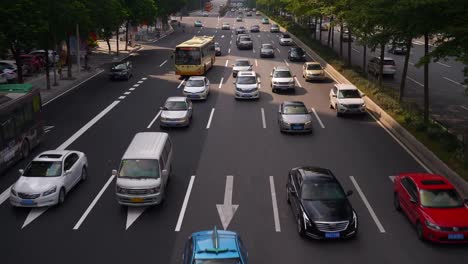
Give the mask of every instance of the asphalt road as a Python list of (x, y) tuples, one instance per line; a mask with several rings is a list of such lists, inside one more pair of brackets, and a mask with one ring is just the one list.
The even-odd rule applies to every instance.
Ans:
[[(261, 25), (262, 32), (253, 34), (255, 52), (236, 50), (233, 31), (218, 29), (225, 20), (234, 26), (260, 24), (258, 17), (247, 17), (243, 23), (235, 23), (233, 15), (229, 12), (225, 18), (210, 17), (200, 18), (204, 23), (204, 28), (193, 28), (194, 18), (184, 17), (185, 33), (178, 29), (170, 36), (143, 48), (129, 59), (134, 62), (135, 76), (130, 81), (111, 82), (104, 72), (84, 84), (78, 89), (45, 106), (44, 113), (47, 126), (54, 126), (34, 154), (58, 147), (70, 138), (76, 138), (68, 148), (86, 152), (89, 161), (88, 180), (70, 193), (64, 205), (46, 210), (14, 208), (6, 201), (0, 204), (0, 233), (4, 239), (0, 248), (0, 263), (77, 263), (180, 263), (185, 240), (193, 232), (222, 225), (215, 205), (223, 203), (227, 176), (233, 176), (233, 203), (239, 206), (228, 228), (240, 233), (249, 252), (250, 263), (404, 263), (468, 263), (467, 246), (443, 246), (421, 243), (406, 218), (392, 208), (392, 176), (400, 172), (423, 171), (422, 167), (383, 129), (370, 116), (338, 118), (329, 107), (328, 96), (333, 80), (320, 83), (306, 83), (302, 77), (300, 63), (285, 62), (288, 48), (279, 46), (277, 35), (268, 32), (269, 26)], [(186, 129), (166, 129), (174, 144), (174, 174), (168, 188), (168, 197), (163, 205), (144, 209), (129, 209), (119, 206), (115, 200), (115, 182), (110, 171), (118, 166), (120, 159), (135, 133), (142, 131), (161, 131), (158, 119), (151, 125), (166, 97), (182, 94), (181, 79), (174, 75), (171, 48), (194, 35), (215, 35), (222, 48), (223, 56), (217, 57), (216, 66), (206, 74), (212, 83), (210, 98), (205, 102), (194, 102), (194, 115), (191, 126)], [(346, 190), (355, 190), (350, 199), (359, 216), (359, 234), (356, 240), (323, 242), (300, 238), (296, 231), (296, 225), (286, 200), (285, 186), (288, 169), (305, 165), (321, 166), (332, 169)], [(284, 100), (301, 100), (316, 111), (319, 119), (313, 116), (314, 133), (310, 135), (290, 135), (280, 133), (277, 124), (277, 106)], [(235, 101), (230, 64), (237, 58), (250, 58), (262, 80), (261, 97), (259, 101)], [(297, 75), (298, 86), (295, 94), (273, 94), (270, 89), (269, 74), (274, 65), (286, 65)], [(17, 170), (26, 164), (22, 161), (0, 178), (0, 194), (18, 178)], [(273, 43), (278, 48), (275, 59), (260, 59), (258, 51), (260, 43)], [(274, 183), (279, 216), (275, 222), (270, 182)], [(185, 215), (180, 217), (186, 195), (190, 190)], [(82, 127), (89, 127), (83, 133), (74, 136)]]
[[(468, 131), (468, 96), (465, 91), (463, 72), (464, 65), (452, 58), (436, 62), (432, 62), (429, 67), (430, 112), (432, 116), (446, 126), (456, 131), (460, 134)], [(424, 68), (415, 66), (420, 58), (424, 56), (424, 40), (418, 39), (413, 41), (408, 68), (405, 98), (409, 101), (415, 102), (422, 108), (423, 104), (424, 82)], [(392, 54), (385, 50), (385, 56), (393, 58), (395, 61), (397, 70), (395, 78), (385, 77), (384, 82), (385, 84), (398, 90), (401, 81), (405, 56)], [(363, 55), (364, 49), (356, 40), (352, 44), (352, 64), (362, 67)], [(334, 50), (339, 53), (340, 47), (340, 34), (338, 26), (334, 32)], [(380, 56), (380, 49), (378, 48), (373, 52), (367, 48), (367, 61), (374, 56)], [(348, 42), (343, 42), (343, 54), (347, 59), (348, 49)], [(322, 31), (322, 43), (327, 44), (328, 31)], [(317, 39), (320, 33), (317, 30)], [(429, 49), (433, 49), (432, 45)]]

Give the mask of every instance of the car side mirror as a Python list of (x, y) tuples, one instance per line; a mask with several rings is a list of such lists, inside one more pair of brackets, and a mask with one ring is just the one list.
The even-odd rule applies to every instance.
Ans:
[(168, 176), (168, 172), (165, 168), (163, 171), (162, 169), (162, 175), (163, 177), (167, 177)]
[(24, 169), (20, 169), (18, 170), (21, 175), (25, 174), (24, 173)]
[(112, 172), (112, 176), (117, 176), (117, 170), (113, 169)]
[(350, 196), (354, 193), (353, 192), (352, 190), (349, 190), (346, 192), (346, 196)]

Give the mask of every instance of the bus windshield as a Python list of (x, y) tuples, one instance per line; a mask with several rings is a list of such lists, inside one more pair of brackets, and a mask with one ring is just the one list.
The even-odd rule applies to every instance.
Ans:
[(178, 65), (200, 65), (201, 63), (201, 59), (200, 52), (198, 48), (177, 48), (175, 54), (175, 64)]

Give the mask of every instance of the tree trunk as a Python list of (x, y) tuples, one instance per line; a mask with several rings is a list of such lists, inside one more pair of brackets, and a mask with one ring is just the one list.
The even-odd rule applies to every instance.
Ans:
[(318, 18), (316, 16), (314, 19), (314, 40), (317, 40), (317, 24), (318, 20), (317, 22)]
[(321, 31), (322, 26), (323, 16), (320, 16), (319, 25), (319, 39), (321, 43), (322, 40), (322, 29)]
[(344, 27), (342, 22), (340, 25), (340, 49), (339, 51), (340, 57), (343, 57), (343, 31)]
[(116, 55), (119, 56), (119, 41), (120, 43), (119, 36), (119, 28), (117, 28), (116, 41)]
[(334, 48), (334, 28), (331, 24), (331, 44), (333, 50)]
[[(72, 66), (71, 60), (70, 47), (70, 36), (67, 36), (66, 44), (67, 52), (67, 56), (66, 60), (67, 66), (67, 77), (68, 79), (72, 79), (72, 74), (71, 70)], [(77, 55), (78, 57), (78, 54)]]
[(108, 46), (109, 55), (110, 53), (111, 55), (111, 50), (110, 39), (109, 38), (105, 38), (106, 42)]
[(379, 87), (382, 87), (383, 83), (383, 67), (385, 46), (385, 43), (381, 43), (380, 48), (381, 49), (380, 56), (379, 74)]
[(363, 46), (363, 60), (362, 64), (364, 76), (365, 74), (367, 77), (367, 71), (366, 67), (367, 59), (367, 46), (365, 43)]
[(129, 23), (127, 20), (126, 24), (125, 37), (125, 51), (129, 50), (128, 49), (128, 33)]
[(348, 28), (349, 37), (348, 44), (348, 62), (347, 60), (348, 67), (351, 67), (352, 65), (351, 61), (352, 51), (352, 33), (350, 29)]
[(22, 61), (20, 57), (20, 51), (16, 49), (13, 45), (12, 43), (10, 49), (15, 59), (17, 67), (17, 79), (18, 83), (22, 83), (24, 82), (23, 77), (22, 65), (23, 65)]
[[(429, 121), (429, 61), (426, 61), (424, 65), (424, 122), (427, 124)], [(424, 37), (424, 43), (425, 41), (424, 48), (424, 54), (425, 58), (428, 55), (429, 51), (429, 34), (425, 32)]]
[(49, 62), (48, 47), (47, 47), (43, 50), (45, 50), (44, 54), (45, 58), (45, 67), (46, 83), (46, 88), (49, 89), (50, 89), (50, 76), (49, 72), (50, 68), (49, 66)]
[(411, 50), (412, 42), (412, 38), (408, 38), (406, 44), (407, 53), (405, 54), (404, 69), (403, 67), (402, 78), (400, 84), (399, 98), (399, 102), (401, 103), (403, 99), (405, 90), (406, 80), (407, 73), (409, 60)]

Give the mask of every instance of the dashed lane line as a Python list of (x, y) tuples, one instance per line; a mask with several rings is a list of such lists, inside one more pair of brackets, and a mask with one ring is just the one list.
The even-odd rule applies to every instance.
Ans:
[(124, 95), (130, 95), (132, 93), (130, 92), (124, 92)]
[(182, 206), (175, 229), (176, 232), (179, 232), (181, 228), (184, 217), (188, 203), (195, 178), (195, 175), (193, 175), (190, 180), (184, 200)]
[(126, 96), (121, 96), (117, 98), (120, 100), (122, 100), (126, 98)]
[(424, 85), (417, 81), (409, 77), (406, 78), (409, 80), (410, 80), (418, 85), (422, 87), (424, 87)]
[(278, 48), (276, 48), (279, 53), (281, 53), (280, 49)]
[(228, 53), (232, 52), (231, 51), (230, 47), (228, 50)]
[(258, 61), (259, 60), (255, 59), (255, 64), (257, 68), (258, 66)]
[(297, 78), (298, 77), (294, 77), (295, 80), (298, 86), (302, 88), (303, 86), (302, 85)]
[(168, 62), (167, 61), (166, 59), (165, 61), (160, 64), (160, 68), (161, 67)]
[(228, 65), (228, 61), (230, 60), (226, 60), (225, 65), (226, 68)]
[(447, 77), (443, 77), (443, 79), (444, 79), (457, 85), (458, 85), (462, 86), (463, 84), (454, 80), (451, 79)]
[(272, 200), (273, 213), (275, 225), (275, 231), (277, 232), (281, 232), (280, 222), (279, 217), (277, 201), (276, 190), (275, 191), (274, 177), (272, 176), (269, 177), (270, 184), (270, 188)]
[(138, 81), (137, 84), (141, 84), (145, 81)]
[(133, 88), (129, 88), (130, 91), (133, 91), (137, 88), (131, 87)]
[(134, 84), (133, 87), (139, 87), (141, 85), (139, 84)]
[(162, 111), (160, 109), (159, 112), (157, 114), (149, 124), (147, 127), (148, 129), (151, 128), (154, 123), (158, 118), (161, 114)]
[(262, 125), (265, 130), (266, 128), (266, 120), (265, 115), (264, 108), (261, 108), (262, 121)]
[(319, 123), (319, 125), (322, 127), (320, 128), (325, 128), (325, 127), (318, 114), (315, 109), (316, 108), (311, 108), (311, 109), (314, 114), (316, 118)]
[(184, 84), (185, 80), (184, 78), (177, 87), (178, 90), (183, 84)]
[(224, 77), (222, 77), (219, 84), (218, 88), (221, 89), (223, 83)]
[(360, 51), (354, 48), (352, 48), (352, 50), (358, 53), (362, 53)]
[(437, 64), (442, 65), (442, 66), (450, 68), (451, 66), (450, 65), (439, 62), (437, 62)]
[(146, 78), (148, 77), (144, 77), (140, 79), (143, 80), (143, 81), (148, 79)]
[(207, 124), (206, 129), (209, 129), (211, 124), (215, 109), (216, 108), (212, 108), (209, 119)]
[(288, 62), (287, 63), (286, 59), (284, 59), (284, 63), (289, 67), (290, 66)]

